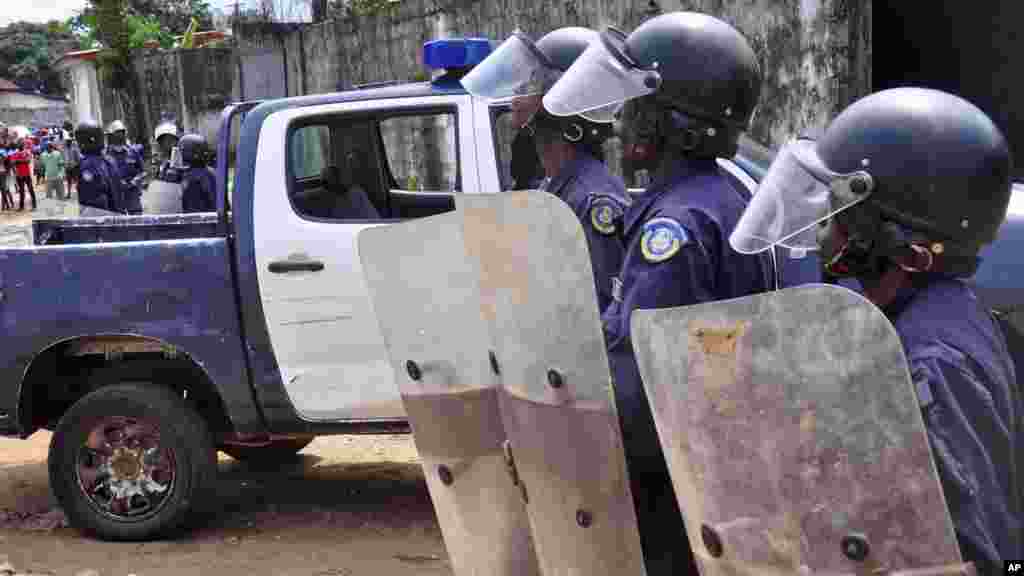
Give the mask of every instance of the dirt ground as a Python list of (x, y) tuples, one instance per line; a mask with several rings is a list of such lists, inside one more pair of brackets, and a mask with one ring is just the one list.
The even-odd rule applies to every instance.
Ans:
[[(50, 434), (40, 431), (27, 440), (0, 439), (0, 575), (21, 574), (64, 576), (153, 576), (188, 575), (361, 576), (448, 575), (452, 573), (411, 436), (347, 436), (318, 438), (292, 462), (269, 468), (249, 467), (221, 453), (218, 491), (220, 512), (206, 527), (199, 527), (178, 540), (143, 543), (113, 543), (90, 540), (67, 526), (49, 491), (46, 458)], [(4, 560), (12, 566), (5, 572)]]

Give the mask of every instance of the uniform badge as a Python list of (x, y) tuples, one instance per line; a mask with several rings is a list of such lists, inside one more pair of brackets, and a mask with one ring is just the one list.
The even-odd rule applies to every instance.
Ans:
[(84, 171), (83, 172), (81, 176), (82, 178), (85, 182), (92, 182), (94, 178), (94, 176), (92, 172), (88, 170)]
[(666, 261), (677, 253), (689, 240), (687, 232), (675, 219), (661, 217), (652, 219), (644, 224), (641, 240), (641, 250), (644, 257), (648, 262), (655, 263)]
[(614, 234), (616, 230), (615, 223), (616, 212), (612, 204), (608, 201), (597, 200), (593, 205), (590, 212), (592, 225), (599, 233), (606, 235)]

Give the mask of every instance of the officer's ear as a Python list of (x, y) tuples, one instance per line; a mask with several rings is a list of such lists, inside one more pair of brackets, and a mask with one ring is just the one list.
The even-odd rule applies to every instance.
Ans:
[(909, 245), (910, 250), (905, 254), (899, 256), (893, 259), (896, 264), (902, 269), (907, 272), (913, 273), (928, 272), (933, 268), (935, 261), (931, 250), (925, 246), (917, 243), (913, 243)]

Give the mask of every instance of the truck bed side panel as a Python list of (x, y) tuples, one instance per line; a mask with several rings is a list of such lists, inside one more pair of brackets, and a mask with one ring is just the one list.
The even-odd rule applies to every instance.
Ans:
[(35, 245), (58, 245), (183, 239), (210, 238), (218, 236), (217, 225), (217, 216), (214, 212), (193, 214), (147, 215), (133, 216), (115, 216), (102, 218), (42, 219), (34, 220), (32, 224)]
[(57, 343), (76, 337), (111, 334), (126, 334), (161, 339), (191, 356), (206, 372), (218, 388), (232, 423), (240, 433), (264, 431), (248, 382), (237, 307), (231, 273), (229, 244), (225, 238), (202, 239), (36, 247), (0, 250), (0, 314), (5, 338), (0, 349), (0, 412), (8, 413), (8, 422), (0, 422), (0, 428), (20, 430), (17, 409), (24, 374), (31, 361), (40, 352)]

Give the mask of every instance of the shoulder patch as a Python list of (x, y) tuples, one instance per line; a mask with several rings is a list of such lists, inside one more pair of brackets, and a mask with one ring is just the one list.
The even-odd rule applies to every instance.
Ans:
[(616, 232), (615, 220), (619, 211), (615, 205), (610, 201), (606, 199), (599, 199), (593, 202), (590, 211), (590, 218), (592, 226), (600, 233), (606, 235), (610, 235)]
[(665, 261), (674, 256), (682, 247), (690, 242), (689, 235), (679, 222), (671, 218), (660, 217), (651, 219), (644, 224), (641, 240), (641, 250), (644, 257), (648, 262), (657, 263)]
[(94, 174), (90, 170), (86, 170), (84, 171), (83, 171), (81, 176), (84, 181), (87, 182), (92, 182), (94, 178)]

